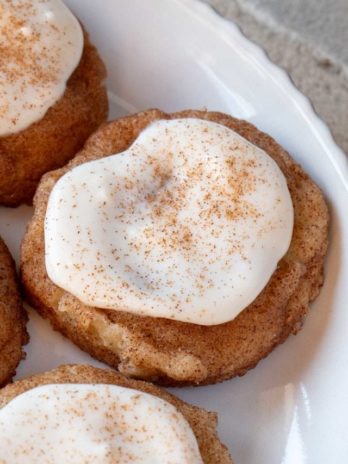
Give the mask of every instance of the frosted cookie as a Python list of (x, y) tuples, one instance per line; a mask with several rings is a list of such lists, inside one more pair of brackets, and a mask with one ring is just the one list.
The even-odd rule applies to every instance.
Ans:
[(25, 328), (26, 320), (26, 316), (20, 299), (14, 262), (5, 244), (0, 237), (0, 387), (9, 381), (15, 373), (16, 368), (23, 356), (22, 346), (28, 341), (28, 336)]
[(81, 365), (68, 365), (16, 382), (0, 391), (0, 462), (5, 464), (40, 463), (110, 463), (120, 462), (124, 463), (195, 464), (232, 464), (228, 451), (218, 438), (216, 432), (217, 419), (216, 414), (185, 403), (176, 397), (148, 383), (132, 380), (114, 372)]
[(244, 374), (291, 334), (300, 329), (310, 301), (316, 297), (323, 280), (323, 261), (327, 246), (328, 211), (318, 187), (274, 140), (248, 123), (220, 113), (194, 111), (166, 114), (158, 110), (152, 110), (109, 123), (91, 137), (81, 152), (64, 168), (44, 175), (35, 198), (35, 213), (22, 244), (22, 278), (28, 299), (43, 316), (49, 318), (54, 327), (92, 355), (128, 375), (173, 385), (213, 383)]
[(0, 44), (1, 50), (0, 73), (0, 205), (15, 206), (23, 202), (30, 203), (38, 182), (43, 173), (63, 165), (80, 149), (88, 136), (106, 119), (108, 108), (107, 98), (104, 82), (106, 75), (104, 66), (96, 50), (78, 21), (61, 0), (16, 0), (12, 1), (0, 0)]

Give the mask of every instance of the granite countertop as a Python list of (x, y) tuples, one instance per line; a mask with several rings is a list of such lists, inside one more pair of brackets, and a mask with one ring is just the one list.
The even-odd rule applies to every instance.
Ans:
[(336, 141), (347, 154), (348, 152), (348, 0), (202, 0), (207, 4), (211, 5), (219, 14), (235, 22), (247, 37), (264, 48), (271, 60), (283, 68), (288, 72), (296, 86), (310, 99), (317, 113), (328, 124)]

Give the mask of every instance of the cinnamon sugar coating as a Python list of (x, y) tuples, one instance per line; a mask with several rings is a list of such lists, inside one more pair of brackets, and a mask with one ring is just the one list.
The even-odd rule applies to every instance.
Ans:
[(5, 384), (9, 381), (15, 373), (15, 369), (24, 355), (22, 347), (28, 340), (28, 336), (25, 328), (27, 317), (24, 311), (20, 297), (18, 288), (14, 262), (5, 244), (0, 237), (0, 386)]
[(44, 173), (63, 165), (73, 157), (82, 147), (85, 141), (98, 126), (107, 119), (108, 107), (107, 95), (104, 85), (106, 74), (105, 68), (95, 48), (89, 41), (88, 34), (84, 32), (84, 49), (79, 65), (68, 80), (64, 95), (50, 108), (42, 119), (20, 132), (0, 137), (0, 204), (7, 206), (17, 206), (22, 203), (30, 204), (39, 180)]
[[(328, 216), (327, 206), (319, 189), (308, 176), (271, 137), (261, 132), (251, 124), (220, 113), (190, 110), (172, 114), (166, 114), (158, 110), (151, 110), (106, 124), (90, 138), (81, 152), (64, 168), (47, 174), (43, 177), (35, 197), (35, 213), (22, 244), (22, 278), (28, 300), (42, 315), (50, 320), (53, 326), (87, 352), (130, 376), (142, 378), (168, 385), (191, 385), (215, 383), (244, 373), (255, 365), (291, 334), (295, 334), (301, 327), (310, 302), (316, 297), (323, 282), (323, 261), (327, 246)], [(71, 168), (87, 161), (124, 151), (148, 124), (158, 119), (184, 118), (191, 117), (205, 119), (225, 125), (264, 150), (276, 161), (286, 178), (294, 206), (295, 218), (293, 237), (289, 250), (279, 264), (267, 285), (257, 298), (232, 321), (214, 326), (204, 326), (164, 319), (133, 315), (123, 311), (105, 310), (85, 306), (72, 295), (53, 284), (47, 276), (44, 259), (44, 219), (49, 195), (56, 181)]]
[(127, 378), (120, 374), (107, 370), (95, 368), (87, 365), (64, 365), (45, 373), (36, 375), (14, 383), (8, 386), (0, 392), (0, 409), (17, 396), (33, 388), (44, 385), (51, 384), (101, 384), (116, 385), (141, 391), (158, 397), (172, 404), (185, 418), (188, 422), (197, 440), (202, 458), (205, 464), (233, 464), (226, 447), (220, 441), (216, 433), (217, 419), (216, 414), (188, 404), (182, 401), (178, 398), (153, 385), (148, 383)]

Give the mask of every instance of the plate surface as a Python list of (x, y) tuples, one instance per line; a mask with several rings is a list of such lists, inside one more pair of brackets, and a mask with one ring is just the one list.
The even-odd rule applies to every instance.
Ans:
[[(104, 59), (108, 69), (108, 86), (112, 102), (111, 117), (151, 107), (158, 107), (168, 111), (205, 107), (211, 110), (219, 110), (250, 121), (276, 138), (311, 175), (324, 191), (331, 208), (331, 244), (326, 263), (326, 281), (319, 298), (315, 301), (302, 331), (277, 349), (246, 376), (213, 386), (175, 390), (177, 395), (188, 401), (218, 412), (220, 437), (227, 444), (236, 463), (255, 464), (298, 464), (345, 463), (348, 458), (347, 426), (348, 422), (348, 352), (347, 344), (348, 314), (346, 307), (348, 275), (348, 213), (348, 178), (347, 159), (334, 143), (328, 130), (314, 113), (308, 101), (295, 89), (285, 73), (270, 63), (263, 52), (245, 38), (235, 26), (219, 17), (205, 5), (196, 0), (114, 0), (66, 0), (68, 4), (82, 20)], [(46, 322), (30, 311), (31, 342), (27, 347), (27, 358), (18, 369), (18, 378), (54, 367), (61, 363), (84, 362), (100, 365), (52, 330)], [(27, 206), (13, 210), (1, 208), (0, 231), (17, 260), (20, 240), (32, 211)]]

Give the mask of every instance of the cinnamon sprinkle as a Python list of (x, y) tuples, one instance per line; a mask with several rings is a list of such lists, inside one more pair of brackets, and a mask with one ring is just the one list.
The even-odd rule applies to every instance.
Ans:
[(67, 71), (78, 64), (78, 60), (82, 50), (80, 44), (82, 36), (81, 28), (64, 5), (59, 3), (55, 0), (0, 0), (0, 136), (20, 130), (31, 121), (39, 119), (48, 108), (50, 102), (54, 103), (61, 95), (64, 90)]

